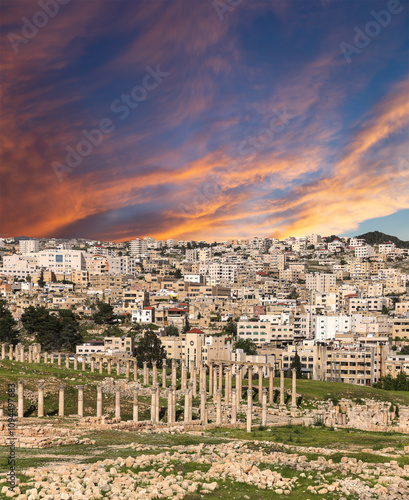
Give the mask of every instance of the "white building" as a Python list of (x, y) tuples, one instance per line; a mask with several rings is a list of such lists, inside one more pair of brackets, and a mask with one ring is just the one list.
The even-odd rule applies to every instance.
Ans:
[(138, 256), (142, 255), (147, 254), (148, 250), (148, 245), (147, 241), (137, 238), (137, 239), (130, 241), (130, 254), (133, 256)]
[(380, 244), (379, 247), (379, 253), (382, 254), (388, 254), (394, 252), (396, 248), (395, 244), (391, 242), (386, 242), (388, 243)]
[(210, 279), (212, 284), (225, 283), (234, 283), (237, 277), (238, 269), (236, 264), (217, 263), (213, 263), (209, 265), (209, 271)]
[(58, 273), (62, 273), (69, 272), (73, 269), (78, 270), (86, 269), (86, 263), (84, 253), (78, 250), (55, 250), (49, 249), (34, 254), (37, 258), (39, 267)]
[(334, 340), (337, 333), (347, 333), (351, 331), (351, 317), (347, 315), (324, 316), (319, 315), (315, 317), (315, 340), (320, 341)]
[(370, 257), (375, 254), (375, 252), (372, 246), (368, 245), (363, 245), (365, 246), (359, 246), (355, 247), (355, 257), (358, 258), (366, 258)]
[(31, 240), (20, 240), (19, 243), (19, 250), (22, 255), (26, 255), (26, 254), (34, 252), (38, 252), (40, 249), (40, 244), (39, 240), (33, 239)]
[(14, 276), (18, 278), (26, 278), (27, 276), (39, 271), (37, 259), (35, 256), (24, 256), (15, 254), (10, 256), (3, 256), (3, 269), (0, 268), (0, 273), (9, 276)]
[(137, 323), (153, 323), (155, 320), (155, 308), (151, 306), (147, 306), (149, 307), (140, 308), (136, 310), (132, 310), (132, 322)]

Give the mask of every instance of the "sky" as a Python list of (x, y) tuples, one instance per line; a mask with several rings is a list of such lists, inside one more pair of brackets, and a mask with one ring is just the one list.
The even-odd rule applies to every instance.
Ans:
[(409, 160), (408, 137), (409, 108), (408, 51), (409, 4), (407, 0), (49, 0), (1, 0), (1, 47), (2, 69), (1, 114), (1, 236), (76, 237), (121, 241), (141, 237), (218, 240), (254, 236), (282, 238), (310, 234), (354, 234), (377, 229), (409, 240)]

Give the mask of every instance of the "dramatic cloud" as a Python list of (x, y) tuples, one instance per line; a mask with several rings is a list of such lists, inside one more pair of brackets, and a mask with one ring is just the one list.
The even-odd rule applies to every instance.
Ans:
[[(313, 232), (340, 233), (356, 229), (361, 222), (409, 208), (409, 155), (407, 151), (409, 112), (407, 61), (408, 2), (401, 1), (390, 21), (375, 36), (361, 35), (360, 47), (346, 59), (341, 44), (354, 44), (358, 28), (363, 34), (374, 13), (388, 7), (385, 1), (359, 2), (291, 2), (243, 2), (220, 19), (212, 2), (154, 0), (87, 2), (74, 0), (64, 3), (3, 0), (2, 5), (2, 132), (1, 235), (54, 236), (86, 236), (101, 239), (122, 240), (145, 235), (203, 239), (256, 235), (269, 236), (299, 235)], [(57, 6), (52, 15), (38, 16), (43, 4)]]

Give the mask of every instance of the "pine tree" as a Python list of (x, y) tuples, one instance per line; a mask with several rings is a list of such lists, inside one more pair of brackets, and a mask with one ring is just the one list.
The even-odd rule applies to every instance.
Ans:
[(291, 369), (296, 369), (296, 377), (297, 379), (302, 378), (302, 367), (301, 360), (297, 352), (296, 352), (294, 357), (291, 363), (290, 368)]
[(41, 289), (42, 288), (44, 287), (46, 283), (44, 279), (44, 274), (43, 270), (41, 270), (40, 277), (38, 281), (38, 285)]
[(166, 352), (158, 336), (152, 331), (147, 331), (138, 344), (136, 350), (136, 355), (138, 362), (138, 366), (142, 367), (144, 362), (152, 363), (152, 361), (157, 361), (157, 365), (159, 368), (162, 364), (162, 360), (166, 357)]
[(7, 302), (4, 300), (0, 300), (0, 341), (10, 343), (13, 345), (17, 344), (19, 339), (18, 332), (16, 326), (17, 324), (12, 315), (10, 311), (7, 307)]

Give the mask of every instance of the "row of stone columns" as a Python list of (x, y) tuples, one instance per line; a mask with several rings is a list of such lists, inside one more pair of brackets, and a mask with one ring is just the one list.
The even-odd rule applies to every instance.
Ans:
[[(151, 388), (151, 421), (159, 424), (160, 398), (160, 385), (155, 383), (155, 387)], [(192, 423), (193, 398), (193, 385), (191, 381), (184, 393), (184, 423)], [(168, 424), (176, 423), (176, 388), (173, 384), (168, 390)], [(239, 405), (238, 392), (235, 388), (231, 390), (231, 424), (237, 424), (237, 410)], [(247, 420), (246, 425), (247, 431), (251, 430), (253, 411), (253, 389), (247, 389)], [(206, 389), (202, 388), (200, 395), (200, 420), (203, 426), (207, 424), (207, 411), (206, 407), (207, 395)], [(222, 425), (222, 391), (218, 388), (215, 395), (216, 413), (215, 422), (218, 426)], [(264, 427), (267, 422), (267, 410), (268, 388), (261, 388), (261, 402), (262, 406), (261, 417), (261, 422)], [(24, 417), (24, 381), (20, 380), (18, 384), (18, 418)], [(40, 381), (38, 387), (38, 417), (44, 417), (44, 381)], [(139, 388), (133, 390), (133, 420), (137, 423), (139, 416)], [(84, 417), (84, 385), (79, 385), (78, 390), (78, 413), (79, 417)], [(59, 385), (59, 399), (58, 414), (60, 418), (64, 416), (65, 385)], [(115, 418), (119, 420), (121, 416), (120, 403), (121, 393), (120, 386), (115, 389)], [(97, 417), (101, 417), (103, 413), (102, 402), (102, 385), (97, 385)], [(296, 371), (293, 369), (292, 392), (292, 409), (296, 408)], [(280, 386), (283, 386), (284, 377), (280, 377)], [(279, 404), (284, 404), (282, 397)]]
[[(218, 366), (218, 382), (216, 367), (213, 363), (209, 363), (209, 386), (208, 393), (216, 398), (216, 389), (223, 390), (223, 361)], [(206, 369), (202, 363), (198, 368), (191, 360), (189, 382), (193, 382), (193, 397), (197, 397), (197, 371), (199, 367), (199, 391), (207, 388)], [(111, 375), (113, 359), (100, 356), (90, 356), (90, 370), (94, 374), (96, 358), (99, 362), (99, 372), (103, 373), (103, 363), (106, 358), (108, 375)], [(225, 400), (228, 405), (231, 397), (233, 368), (225, 367)], [(239, 363), (231, 365), (235, 368), (237, 396), (241, 400), (243, 373), (244, 365)], [(188, 382), (189, 369), (185, 361), (181, 359), (181, 389), (186, 391)], [(36, 344), (29, 347), (28, 361), (32, 363), (34, 359), (39, 363), (41, 359), (40, 345)], [(269, 403), (273, 404), (274, 390), (274, 370), (270, 364), (269, 369)], [(131, 362), (128, 358), (125, 362), (125, 370), (126, 378), (130, 379), (130, 366), (133, 361), (134, 381), (137, 381), (137, 363), (135, 359)], [(261, 403), (263, 383), (263, 366), (258, 366), (258, 399)], [(148, 386), (150, 381), (148, 363), (143, 362), (143, 385)], [(158, 382), (158, 373), (156, 362), (153, 362), (152, 371), (152, 387)], [(253, 389), (253, 367), (248, 365), (248, 389)], [(176, 386), (176, 361), (172, 360), (172, 376), (171, 384)], [(166, 360), (164, 360), (162, 371), (162, 388), (166, 388)], [(46, 364), (50, 356), (50, 363), (54, 363), (55, 354), (43, 353), (44, 361)], [(20, 360), (24, 360), (24, 347), (20, 343), (16, 348), (16, 352), (20, 352)], [(116, 363), (116, 374), (120, 376), (121, 362), (117, 358)], [(74, 370), (78, 370), (78, 355), (74, 355)], [(62, 355), (58, 352), (57, 357), (58, 366), (62, 366)], [(6, 357), (6, 345), (2, 343), (2, 359)], [(82, 355), (82, 371), (86, 370), (86, 360)], [(66, 356), (65, 361), (66, 368), (70, 368), (70, 359)], [(9, 359), (13, 359), (13, 347), (9, 345), (10, 351)], [(280, 384), (280, 392), (283, 392)], [(280, 403), (282, 398), (281, 394)]]

